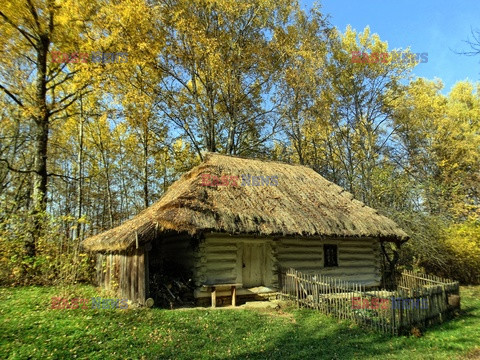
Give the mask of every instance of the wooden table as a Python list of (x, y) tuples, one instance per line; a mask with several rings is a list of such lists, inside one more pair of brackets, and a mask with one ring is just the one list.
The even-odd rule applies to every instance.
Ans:
[(236, 306), (236, 288), (243, 285), (240, 283), (223, 283), (219, 284), (206, 284), (201, 286), (204, 288), (210, 289), (211, 293), (211, 304), (212, 308), (216, 308), (216, 292), (218, 288), (230, 288), (231, 290), (232, 302), (232, 306)]

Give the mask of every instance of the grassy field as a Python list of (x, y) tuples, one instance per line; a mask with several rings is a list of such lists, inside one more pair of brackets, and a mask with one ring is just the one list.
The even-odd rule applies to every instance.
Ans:
[(13, 359), (225, 359), (462, 359), (480, 359), (480, 287), (465, 287), (461, 288), (462, 312), (460, 316), (444, 324), (429, 328), (423, 337), (404, 337), (390, 338), (322, 315), (312, 310), (285, 309), (281, 310), (209, 309), (170, 310), (148, 309), (107, 310), (87, 309), (74, 309), (64, 310), (50, 309), (52, 296), (89, 298), (103, 295), (91, 286), (77, 286), (72, 288), (44, 287), (0, 288), (0, 359)]

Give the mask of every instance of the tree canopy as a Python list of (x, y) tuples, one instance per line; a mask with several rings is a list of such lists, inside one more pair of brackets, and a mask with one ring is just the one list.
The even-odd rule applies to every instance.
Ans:
[[(401, 263), (408, 267), (422, 267), (470, 282), (480, 282), (480, 267), (478, 229), (480, 218), (480, 84), (461, 80), (445, 95), (442, 81), (411, 77), (415, 63), (398, 61), (385, 41), (367, 27), (360, 32), (349, 27), (343, 33), (331, 25), (319, 6), (305, 12), (295, 0), (197, 0), (129, 0), (120, 2), (108, 0), (9, 0), (0, 10), (0, 262), (4, 278), (16, 282), (21, 273), (38, 273), (43, 267), (61, 269), (66, 259), (76, 266), (86, 265), (79, 248), (80, 239), (117, 225), (157, 201), (173, 181), (200, 161), (205, 151), (251, 157), (267, 158), (305, 165), (353, 193), (355, 197), (398, 221), (413, 237), (401, 254)], [(355, 53), (389, 53), (388, 61), (356, 62), (351, 56)], [(113, 62), (111, 55), (124, 54)]]

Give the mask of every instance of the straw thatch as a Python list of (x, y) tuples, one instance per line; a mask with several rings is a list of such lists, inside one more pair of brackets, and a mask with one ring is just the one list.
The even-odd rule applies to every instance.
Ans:
[[(168, 231), (187, 232), (193, 235), (202, 232), (223, 232), (233, 234), (278, 235), (287, 236), (305, 236), (378, 237), (387, 240), (405, 240), (409, 237), (391, 220), (381, 215), (375, 210), (354, 199), (352, 195), (340, 187), (325, 179), (313, 170), (307, 167), (276, 162), (241, 158), (209, 153), (202, 163), (183, 175), (179, 180), (174, 183), (159, 201), (136, 216), (119, 226), (85, 240), (83, 244), (86, 249), (92, 251), (114, 251), (123, 250), (154, 239), (158, 235)], [(202, 186), (201, 174), (224, 175), (240, 175), (244, 174), (270, 176), (278, 176), (278, 186)]]

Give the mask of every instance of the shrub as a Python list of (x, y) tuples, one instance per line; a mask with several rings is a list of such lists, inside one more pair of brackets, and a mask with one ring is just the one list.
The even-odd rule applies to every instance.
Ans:
[(32, 257), (26, 255), (24, 245), (33, 231), (31, 217), (28, 213), (20, 211), (5, 218), (0, 218), (0, 282), (4, 285), (35, 284), (49, 284), (87, 282), (91, 280), (93, 274), (94, 262), (88, 255), (79, 251), (78, 241), (74, 241), (66, 236), (65, 232), (61, 231), (68, 219), (61, 217), (52, 217), (46, 214), (42, 215), (45, 226), (45, 230), (42, 236), (36, 241), (36, 255)]

